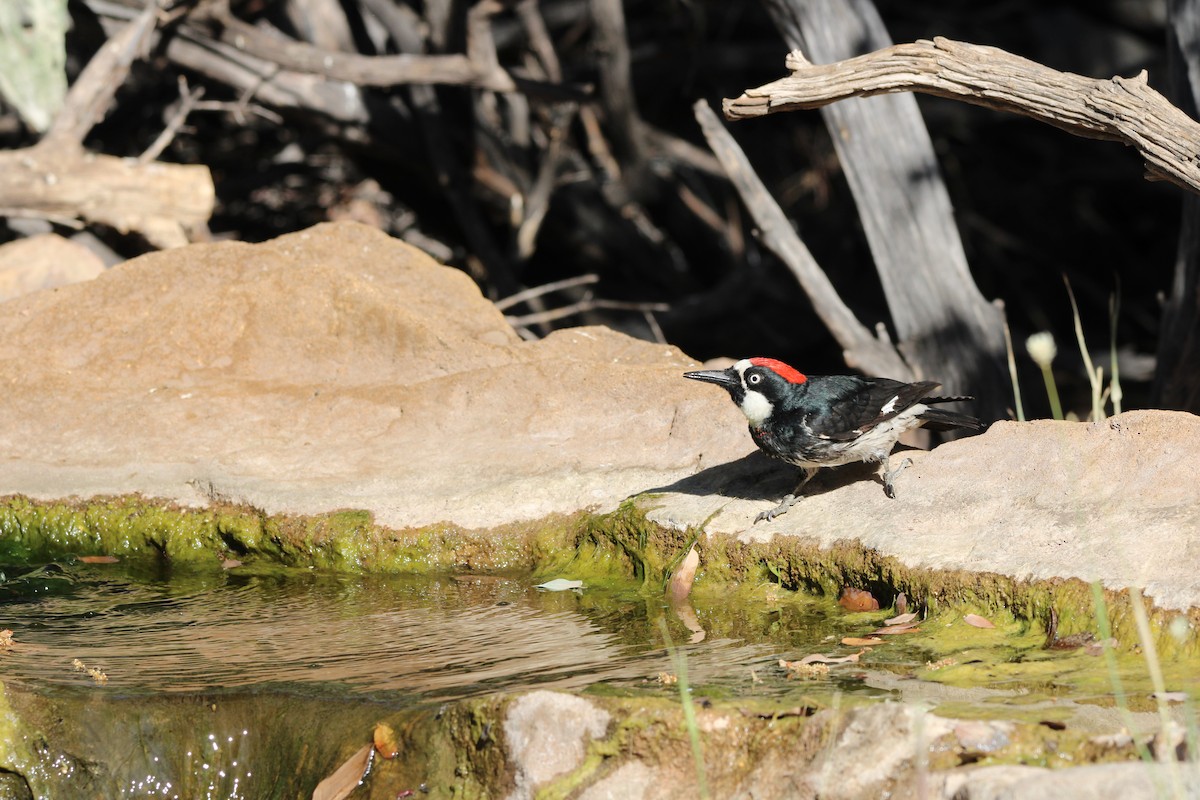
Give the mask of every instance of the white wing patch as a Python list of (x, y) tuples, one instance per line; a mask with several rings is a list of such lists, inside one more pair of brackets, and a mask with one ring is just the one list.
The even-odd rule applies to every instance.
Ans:
[(880, 412), (882, 414), (887, 414), (892, 412), (895, 408), (896, 404), (899, 399), (898, 394), (889, 400), (881, 407)]

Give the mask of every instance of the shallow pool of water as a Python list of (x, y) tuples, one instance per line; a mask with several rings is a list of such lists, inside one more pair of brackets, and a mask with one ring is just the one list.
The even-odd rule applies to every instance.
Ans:
[[(766, 628), (751, 641), (730, 635), (728, 615), (698, 644), (685, 644), (698, 635), (663, 603), (628, 589), (585, 587), (582, 591), (548, 592), (536, 588), (528, 577), (460, 576), (431, 577), (331, 575), (300, 570), (235, 568), (219, 573), (185, 573), (135, 566), (63, 562), (36, 567), (0, 567), (0, 627), (11, 628), (16, 644), (0, 663), (3, 679), (45, 691), (78, 688), (127, 693), (220, 693), (259, 688), (337, 696), (367, 696), (401, 705), (446, 701), (488, 692), (536, 687), (577, 689), (603, 682), (616, 687), (642, 685), (661, 672), (673, 672), (656, 619), (668, 621), (668, 636), (684, 644), (693, 683), (736, 690), (774, 672), (780, 654), (790, 657), (808, 635), (814, 648), (828, 631), (821, 624), (829, 609), (816, 601), (766, 612), (744, 624)], [(704, 608), (691, 625), (705, 625)]]
[[(1036, 632), (1011, 618), (991, 630), (968, 625), (953, 612), (922, 622), (923, 632), (891, 637), (869, 650), (841, 639), (869, 635), (892, 611), (847, 614), (834, 601), (781, 590), (777, 585), (698, 587), (691, 605), (676, 607), (634, 585), (585, 586), (581, 591), (545, 592), (527, 575), (368, 576), (324, 573), (254, 564), (217, 571), (174, 570), (160, 562), (87, 563), (66, 559), (43, 565), (0, 565), (0, 627), (12, 630), (13, 645), (0, 650), (1, 697), (31, 726), (19, 770), (43, 797), (291, 797), (305, 794), (370, 737), (377, 721), (439, 720), (449, 701), (539, 687), (678, 699), (679, 688), (668, 679), (679, 671), (665, 644), (669, 639), (683, 656), (693, 697), (732, 701), (746, 713), (827, 706), (845, 695), (899, 698), (969, 716), (1021, 715), (1060, 720), (1112, 702), (1100, 658), (1042, 650)], [(862, 657), (814, 675), (783, 670), (778, 662), (816, 653)], [(1120, 667), (1125, 687), (1135, 687), (1145, 667), (1130, 657)], [(416, 775), (423, 763), (419, 754), (408, 767)]]

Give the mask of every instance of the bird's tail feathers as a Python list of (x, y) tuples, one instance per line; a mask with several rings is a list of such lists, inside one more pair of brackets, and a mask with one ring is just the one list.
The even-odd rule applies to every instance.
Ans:
[[(978, 419), (969, 415), (941, 409), (930, 408), (920, 414), (919, 418), (925, 422), (923, 427), (936, 431), (944, 431), (961, 428), (973, 430), (979, 430), (984, 427)], [(922, 400), (923, 403), (957, 400), (964, 398), (927, 398)]]
[(948, 396), (940, 397), (928, 397), (922, 398), (920, 402), (928, 405), (931, 404), (935, 404), (964, 401), (974, 401), (976, 398), (972, 396)]

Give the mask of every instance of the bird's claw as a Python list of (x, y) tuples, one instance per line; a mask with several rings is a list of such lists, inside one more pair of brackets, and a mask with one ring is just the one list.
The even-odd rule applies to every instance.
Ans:
[(895, 478), (907, 467), (913, 464), (912, 458), (905, 458), (898, 466), (891, 470), (884, 472), (883, 476), (884, 488), (886, 496), (891, 499), (896, 499), (896, 492), (894, 484)]
[(789, 494), (783, 498), (778, 505), (766, 511), (761, 512), (756, 516), (753, 525), (765, 520), (769, 522), (785, 513), (799, 500), (799, 496), (793, 494)]

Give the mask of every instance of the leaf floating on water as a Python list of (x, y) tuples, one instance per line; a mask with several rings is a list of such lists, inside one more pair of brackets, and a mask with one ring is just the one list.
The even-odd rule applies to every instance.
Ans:
[(789, 662), (804, 665), (815, 663), (829, 664), (852, 663), (857, 662), (865, 650), (856, 653), (839, 657), (823, 655), (824, 654), (811, 654), (802, 658), (797, 662)]
[(840, 640), (841, 645), (865, 647), (873, 646), (885, 643), (885, 640), (875, 637), (869, 637), (865, 638), (859, 637), (845, 637)]
[(399, 755), (400, 749), (395, 732), (391, 727), (383, 723), (379, 723), (374, 727), (373, 737), (373, 741), (376, 752), (384, 759), (391, 759), (395, 758)]
[(370, 765), (373, 749), (372, 745), (366, 745), (349, 758), (330, 775), (319, 783), (313, 792), (312, 800), (344, 800), (362, 781)]
[(580, 580), (571, 580), (559, 578), (537, 585), (536, 588), (543, 589), (549, 591), (563, 591), (582, 588), (584, 583)]
[(995, 625), (989, 620), (979, 615), (973, 614), (967, 614), (963, 616), (963, 621), (972, 626), (978, 628), (995, 628)]
[(845, 587), (842, 591), (839, 601), (839, 605), (851, 612), (873, 611), (879, 609), (879, 603), (870, 592), (851, 587)]
[(897, 635), (921, 631), (921, 629), (916, 623), (910, 623), (891, 625), (880, 628), (872, 632), (875, 635)]
[(911, 612), (900, 614), (884, 621), (884, 625), (891, 626), (904, 625), (915, 620), (918, 616), (916, 612)]
[(666, 594), (670, 603), (678, 604), (686, 600), (691, 590), (700, 558), (694, 541), (686, 556), (682, 559), (670, 578)]
[(109, 555), (88, 555), (78, 557), (78, 560), (83, 563), (94, 564), (110, 564), (117, 563), (121, 560), (118, 557)]

